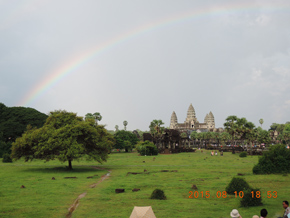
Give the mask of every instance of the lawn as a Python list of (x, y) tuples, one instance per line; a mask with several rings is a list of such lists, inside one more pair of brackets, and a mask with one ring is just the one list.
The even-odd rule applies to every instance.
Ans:
[[(73, 172), (65, 170), (66, 163), (62, 164), (56, 160), (45, 163), (41, 161), (35, 161), (28, 163), (21, 161), (10, 163), (0, 163), (0, 217), (65, 217), (70, 206), (79, 195), (86, 192), (86, 196), (79, 201), (80, 203), (76, 210), (72, 213), (72, 217), (98, 217), (102, 218), (109, 217), (129, 217), (135, 206), (151, 206), (157, 218), (168, 217), (229, 217), (230, 211), (234, 208), (238, 209), (243, 218), (259, 215), (260, 210), (265, 207), (268, 211), (268, 218), (275, 217), (283, 215), (282, 200), (289, 200), (289, 188), (290, 177), (286, 175), (253, 175), (252, 168), (258, 161), (258, 156), (249, 156), (244, 158), (225, 152), (223, 156), (210, 156), (210, 151), (202, 152), (198, 151), (194, 153), (184, 153), (168, 155), (158, 155), (155, 160), (150, 156), (142, 157), (135, 153), (112, 153), (107, 162), (102, 165), (94, 162), (81, 161), (73, 163)], [(261, 190), (263, 206), (244, 208), (240, 208), (240, 198), (228, 194), (226, 198), (218, 196), (219, 191), (223, 192), (233, 176), (237, 176), (239, 172), (251, 186)], [(164, 190), (167, 200), (149, 200), (152, 191), (157, 188)], [(188, 198), (193, 184), (198, 188), (199, 197)], [(109, 177), (94, 188), (89, 187), (100, 180), (101, 176), (107, 174), (111, 170)], [(267, 198), (266, 191), (277, 192), (277, 198)], [(115, 188), (125, 189), (125, 193), (115, 194)], [(211, 195), (208, 199), (205, 195), (206, 190)], [(131, 192), (135, 188), (140, 188), (139, 192)], [(78, 177), (74, 179), (65, 179), (65, 177)], [(135, 172), (140, 174), (128, 174), (128, 172)], [(92, 166), (101, 167), (97, 169)], [(22, 184), (26, 188), (21, 188)]]

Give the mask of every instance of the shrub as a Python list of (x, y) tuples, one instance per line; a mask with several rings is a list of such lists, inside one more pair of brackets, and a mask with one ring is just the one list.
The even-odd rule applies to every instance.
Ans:
[(11, 163), (12, 161), (12, 160), (9, 154), (8, 153), (4, 153), (6, 154), (3, 154), (3, 157), (2, 162), (5, 163)]
[(247, 153), (248, 152), (244, 151), (240, 153), (239, 156), (240, 157), (247, 157)]
[(243, 191), (249, 189), (250, 189), (250, 188), (249, 184), (245, 181), (245, 179), (237, 177), (233, 177), (231, 181), (226, 188), (226, 192), (229, 194), (236, 194), (233, 192), (237, 191), (238, 192)]
[(259, 206), (263, 205), (262, 202), (262, 195), (259, 189), (249, 189), (244, 191), (244, 195), (241, 199), (240, 203), (242, 207)]
[(262, 157), (259, 158), (258, 164), (256, 164), (253, 168), (253, 173), (256, 174), (261, 174), (282, 173), (288, 173), (290, 172), (290, 168), (284, 166), (287, 166), (290, 161), (290, 150), (285, 147), (285, 145), (279, 144), (276, 145), (271, 147), (269, 151), (268, 152), (264, 152)]
[(153, 199), (166, 200), (166, 197), (163, 190), (159, 189), (155, 189), (152, 193), (150, 199)]
[(158, 150), (157, 148), (153, 143), (146, 140), (145, 142), (141, 141), (136, 145), (136, 148), (137, 150), (142, 156), (147, 155), (158, 155)]

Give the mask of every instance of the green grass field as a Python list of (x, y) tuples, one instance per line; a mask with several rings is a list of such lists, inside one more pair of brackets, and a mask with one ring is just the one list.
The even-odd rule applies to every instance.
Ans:
[[(157, 155), (155, 162), (152, 156), (140, 156), (136, 153), (110, 153), (109, 161), (102, 165), (94, 162), (81, 161), (72, 163), (74, 170), (71, 172), (66, 170), (67, 163), (35, 161), (26, 163), (22, 161), (10, 163), (0, 163), (0, 217), (46, 217), (65, 217), (69, 208), (80, 194), (87, 192), (86, 196), (79, 200), (80, 204), (72, 214), (73, 218), (84, 217), (88, 218), (93, 217), (104, 218), (120, 217), (124, 218), (130, 216), (134, 206), (151, 206), (157, 218), (170, 217), (193, 217), (197, 218), (212, 217), (230, 217), (230, 211), (234, 208), (238, 209), (243, 218), (259, 215), (261, 209), (265, 207), (268, 211), (268, 218), (275, 217), (283, 215), (282, 200), (289, 200), (289, 192), (290, 176), (284, 175), (252, 175), (252, 167), (259, 161), (257, 156), (241, 158), (236, 154), (226, 153), (222, 156), (210, 156), (210, 150), (203, 153), (198, 152), (194, 153), (185, 153), (169, 155)], [(242, 173), (247, 182), (253, 187), (258, 188), (262, 191), (263, 206), (246, 208), (240, 208), (240, 199), (229, 195), (225, 198), (216, 196), (218, 191), (223, 191), (234, 175), (236, 177), (238, 173)], [(168, 200), (154, 200), (148, 199), (155, 188), (163, 189)], [(196, 198), (189, 198), (192, 184), (197, 186), (200, 195)], [(93, 184), (98, 182), (110, 169), (110, 176), (94, 188), (89, 187)], [(267, 198), (266, 191), (277, 191), (277, 198)], [(125, 188), (125, 193), (115, 194), (115, 188)], [(210, 198), (201, 195), (201, 191), (210, 193)], [(135, 188), (141, 188), (139, 192), (131, 192)], [(126, 174), (129, 172), (137, 172), (141, 174)], [(74, 179), (67, 179), (63, 177), (78, 177)], [(93, 168), (93, 166), (101, 167), (102, 169)], [(168, 170), (168, 172), (161, 172), (161, 170)], [(22, 184), (26, 188), (21, 188)], [(143, 173), (145, 168), (147, 172)]]

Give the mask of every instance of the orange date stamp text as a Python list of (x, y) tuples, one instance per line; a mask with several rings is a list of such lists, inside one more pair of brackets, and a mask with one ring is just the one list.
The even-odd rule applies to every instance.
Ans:
[[(233, 196), (229, 194), (225, 191), (218, 191), (214, 192), (206, 191), (189, 191), (189, 197), (187, 198), (244, 198), (244, 192), (242, 191), (235, 191)], [(277, 191), (269, 191), (265, 192), (257, 191), (251, 191), (250, 194), (252, 198), (277, 198)]]

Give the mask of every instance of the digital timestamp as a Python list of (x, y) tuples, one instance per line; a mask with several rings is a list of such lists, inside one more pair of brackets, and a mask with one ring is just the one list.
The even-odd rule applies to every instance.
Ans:
[[(189, 198), (243, 198), (244, 196), (244, 192), (242, 191), (236, 191), (235, 190), (234, 195), (230, 195), (225, 191), (218, 191), (214, 193), (210, 193), (210, 191), (189, 191)], [(254, 198), (266, 198), (264, 197), (271, 198), (277, 198), (277, 191), (270, 191), (264, 192), (256, 191), (251, 191), (251, 197)]]

